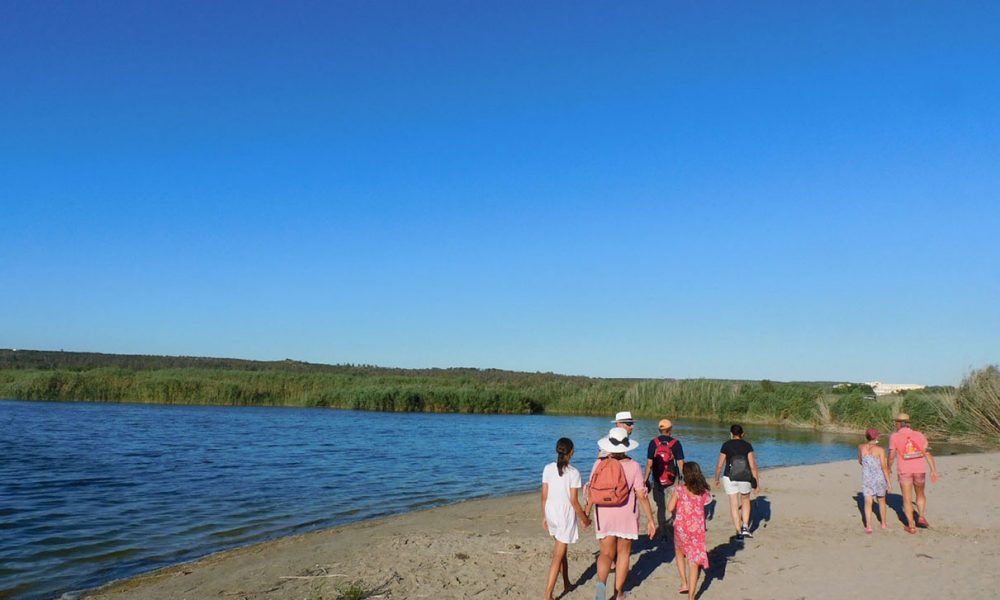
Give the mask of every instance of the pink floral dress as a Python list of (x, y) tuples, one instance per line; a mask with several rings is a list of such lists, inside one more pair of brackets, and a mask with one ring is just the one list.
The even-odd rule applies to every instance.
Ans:
[(677, 497), (676, 514), (674, 522), (674, 537), (675, 547), (685, 555), (687, 559), (707, 569), (709, 565), (706, 548), (705, 518), (704, 507), (712, 501), (711, 494), (707, 492), (700, 495), (695, 495), (689, 492), (682, 484), (674, 487), (674, 492)]

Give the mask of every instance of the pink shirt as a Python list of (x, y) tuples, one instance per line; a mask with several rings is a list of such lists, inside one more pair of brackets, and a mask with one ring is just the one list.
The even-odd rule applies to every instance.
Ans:
[(923, 434), (908, 427), (904, 427), (892, 434), (889, 439), (889, 446), (890, 450), (895, 450), (897, 454), (897, 472), (900, 474), (920, 474), (926, 472), (926, 465), (924, 457), (905, 459), (903, 457), (908, 440), (922, 452), (928, 450), (928, 443), (926, 438)]
[[(621, 465), (630, 489), (629, 499), (625, 504), (619, 507), (595, 507), (595, 531), (599, 538), (608, 535), (636, 539), (638, 535), (640, 510), (637, 497), (646, 495), (645, 484), (642, 477), (642, 469), (636, 460), (621, 460)], [(599, 463), (600, 459), (595, 462), (591, 472), (591, 476)]]

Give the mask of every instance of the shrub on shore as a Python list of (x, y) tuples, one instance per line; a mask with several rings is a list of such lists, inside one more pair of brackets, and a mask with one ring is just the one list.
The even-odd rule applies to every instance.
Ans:
[(1000, 435), (1000, 371), (996, 365), (991, 365), (984, 368), (970, 373), (963, 381), (959, 389), (955, 403), (957, 412), (965, 416), (970, 429), (978, 434), (995, 439)]

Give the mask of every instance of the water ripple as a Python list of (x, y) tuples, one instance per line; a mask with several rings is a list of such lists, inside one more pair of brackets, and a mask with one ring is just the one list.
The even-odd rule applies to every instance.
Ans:
[[(577, 441), (577, 467), (586, 474), (597, 451), (596, 440), (608, 431), (608, 419), (575, 417), (390, 414), (327, 410), (199, 407), (0, 401), (0, 598), (45, 599), (214, 552), (283, 535), (480, 497), (538, 489), (542, 467), (554, 459), (554, 440), (566, 435)], [(763, 466), (824, 462), (852, 457), (854, 440), (810, 433), (756, 430), (753, 439)], [(715, 425), (676, 423), (688, 456), (712, 465), (726, 432)], [(444, 431), (447, 436), (409, 437), (403, 445), (394, 441), (400, 431)], [(347, 447), (335, 437), (348, 429), (369, 432)], [(655, 424), (640, 422), (637, 431), (653, 433)]]

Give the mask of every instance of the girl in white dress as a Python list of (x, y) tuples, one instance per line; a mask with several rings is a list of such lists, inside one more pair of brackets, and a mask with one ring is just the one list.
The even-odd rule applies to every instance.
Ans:
[(569, 464), (573, 451), (573, 442), (567, 438), (560, 438), (556, 444), (557, 460), (545, 466), (542, 479), (542, 488), (543, 528), (556, 539), (549, 572), (546, 591), (543, 600), (552, 600), (557, 578), (562, 573), (565, 593), (575, 588), (568, 577), (567, 544), (578, 542), (579, 533), (578, 521), (583, 524), (584, 529), (590, 525), (590, 521), (579, 502), (578, 494), (582, 484), (580, 472)]

